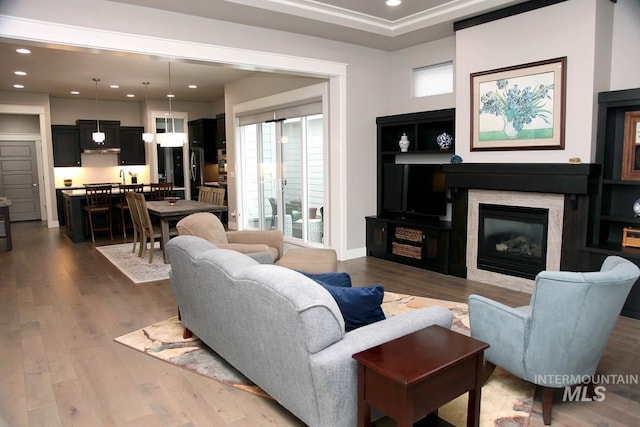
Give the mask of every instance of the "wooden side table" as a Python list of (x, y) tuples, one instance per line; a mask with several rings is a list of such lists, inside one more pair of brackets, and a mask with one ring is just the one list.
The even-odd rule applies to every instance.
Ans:
[(435, 325), (355, 354), (353, 358), (358, 361), (358, 427), (369, 427), (372, 406), (396, 420), (398, 427), (410, 427), (415, 422), (432, 413), (436, 413), (438, 408), (465, 392), (469, 392), (467, 420), (467, 427), (479, 426), (481, 390), (481, 379), (484, 350), (490, 346), (480, 341), (439, 326)]

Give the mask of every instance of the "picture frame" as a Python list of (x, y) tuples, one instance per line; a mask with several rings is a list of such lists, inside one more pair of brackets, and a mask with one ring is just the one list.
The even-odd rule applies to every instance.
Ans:
[(564, 149), (566, 74), (567, 57), (561, 57), (552, 59), (470, 74), (471, 85), (471, 151), (492, 150), (525, 150)]
[(640, 180), (640, 111), (629, 111), (625, 113), (623, 141), (623, 156), (621, 176), (622, 180)]

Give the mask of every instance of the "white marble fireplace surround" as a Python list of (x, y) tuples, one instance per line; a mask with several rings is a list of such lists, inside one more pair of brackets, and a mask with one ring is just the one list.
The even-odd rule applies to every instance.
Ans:
[(468, 198), (466, 261), (468, 279), (525, 292), (532, 293), (535, 281), (483, 270), (477, 268), (479, 213), (479, 203), (487, 204), (549, 209), (547, 243), (546, 270), (560, 270), (563, 229), (563, 219), (565, 198), (563, 194), (540, 193), (527, 192), (469, 189)]

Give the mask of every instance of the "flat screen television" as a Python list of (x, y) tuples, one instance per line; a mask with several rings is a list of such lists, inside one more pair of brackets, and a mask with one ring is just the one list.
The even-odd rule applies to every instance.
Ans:
[(385, 164), (383, 174), (382, 215), (389, 218), (424, 219), (445, 216), (447, 212), (447, 198), (444, 172), (441, 164)]

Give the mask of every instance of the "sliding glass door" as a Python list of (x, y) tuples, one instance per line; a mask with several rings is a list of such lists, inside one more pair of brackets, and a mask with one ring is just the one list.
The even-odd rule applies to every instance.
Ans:
[(323, 114), (307, 114), (290, 118), (274, 119), (259, 123), (241, 123), (240, 127), (242, 208), (241, 213), (242, 226), (246, 229), (281, 229), (286, 240), (295, 244), (320, 245), (324, 242), (324, 207), (325, 203)]

